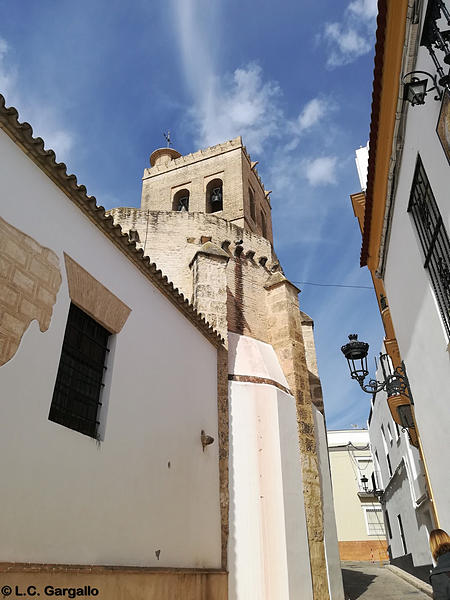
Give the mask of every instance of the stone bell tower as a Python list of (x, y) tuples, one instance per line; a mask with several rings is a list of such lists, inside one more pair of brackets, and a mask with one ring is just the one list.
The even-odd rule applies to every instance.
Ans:
[(143, 179), (141, 209), (155, 211), (182, 211), (213, 214), (249, 231), (261, 235), (273, 244), (270, 198), (256, 170), (257, 162), (252, 162), (239, 136), (233, 140), (184, 156), (172, 148), (161, 148), (154, 151), (150, 158), (150, 168), (145, 169)]
[[(151, 154), (149, 168), (144, 169), (140, 209), (128, 206), (107, 211), (144, 253), (149, 256), (186, 298), (225, 339), (223, 369), (226, 416), (218, 410), (227, 432), (220, 441), (220, 467), (225, 484), (221, 490), (223, 539), (223, 567), (229, 571), (229, 600), (246, 600), (250, 598), (278, 598), (285, 600), (329, 600), (330, 594), (328, 582), (340, 578), (337, 538), (326, 547), (325, 540), (322, 482), (330, 474), (319, 469), (319, 438), (325, 440), (322, 396), (316, 363), (312, 320), (299, 309), (298, 290), (286, 277), (274, 250), (270, 199), (240, 137), (183, 157), (174, 148), (159, 148)], [(335, 565), (336, 577), (327, 570), (327, 565)]]

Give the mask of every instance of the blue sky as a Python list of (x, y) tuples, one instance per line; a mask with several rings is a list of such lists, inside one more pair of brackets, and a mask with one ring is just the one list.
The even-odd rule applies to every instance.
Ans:
[[(376, 0), (312, 1), (285, 0), (274, 7), (273, 1), (217, 0), (135, 0), (126, 3), (121, 0), (13, 2), (0, 0), (0, 91), (50, 147), (104, 207), (140, 205), (141, 176), (152, 150), (165, 144), (162, 133), (170, 128), (175, 148), (183, 154), (241, 135), (253, 160), (259, 160), (258, 170), (272, 198), (275, 247), (289, 279), (301, 282), (371, 286), (368, 270), (359, 268), (360, 234), (348, 195), (360, 190), (353, 151), (368, 141), (376, 19)], [(328, 425), (332, 429), (365, 424), (370, 400), (350, 379), (340, 347), (354, 331), (371, 344), (371, 356), (378, 352), (383, 334), (374, 295), (371, 289), (325, 287), (301, 284), (300, 307), (315, 320), (316, 343)]]

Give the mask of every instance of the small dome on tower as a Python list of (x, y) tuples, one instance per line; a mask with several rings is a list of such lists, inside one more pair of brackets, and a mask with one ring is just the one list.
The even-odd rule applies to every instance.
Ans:
[(150, 157), (150, 163), (151, 167), (159, 165), (167, 164), (168, 162), (181, 156), (179, 152), (174, 149), (169, 147), (160, 148), (153, 151)]

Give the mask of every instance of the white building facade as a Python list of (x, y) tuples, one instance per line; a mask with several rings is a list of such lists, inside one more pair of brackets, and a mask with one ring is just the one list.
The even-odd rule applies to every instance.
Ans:
[[(427, 582), (432, 561), (428, 542), (429, 534), (433, 527), (433, 523), (430, 503), (426, 489), (426, 483), (423, 465), (419, 452), (410, 442), (408, 432), (400, 427), (393, 419), (388, 406), (385, 392), (379, 392), (372, 401), (368, 424), (371, 450), (375, 467), (375, 484), (379, 494), (383, 515), (390, 562)], [(381, 374), (378, 370), (377, 377), (381, 380)]]
[[(424, 105), (414, 107), (405, 101), (402, 111), (404, 122), (403, 147), (396, 175), (397, 179), (390, 209), (389, 235), (379, 258), (396, 335), (402, 357), (405, 362), (413, 396), (415, 414), (439, 522), (444, 529), (450, 530), (450, 482), (446, 454), (442, 450), (447, 444), (450, 421), (450, 407), (446, 396), (450, 385), (449, 336), (449, 279), (450, 257), (448, 239), (450, 228), (450, 165), (436, 131), (442, 107), (448, 123), (448, 90), (441, 102), (435, 101), (433, 92), (429, 93)], [(419, 45), (414, 69), (435, 73), (435, 67), (427, 49)], [(427, 4), (423, 5), (419, 34), (423, 35)], [(432, 243), (439, 222), (441, 229), (439, 237)], [(427, 231), (423, 238), (423, 227)], [(440, 27), (445, 24), (441, 18)]]
[[(450, 409), (447, 397), (450, 384), (449, 344), (450, 340), (450, 211), (449, 202), (450, 178), (449, 93), (448, 43), (441, 41), (440, 33), (446, 29), (450, 17), (448, 1), (433, 0), (412, 2), (381, 0), (379, 10), (367, 185), (364, 193), (352, 195), (353, 206), (362, 231), (361, 266), (367, 265), (372, 275), (386, 334), (384, 345), (396, 368), (405, 365), (410, 388), (400, 399), (409, 417), (402, 419), (396, 405), (398, 396), (389, 401), (393, 420), (408, 427), (413, 448), (409, 448), (404, 434), (396, 435), (395, 425), (388, 418), (382, 396), (376, 399), (370, 429), (374, 447), (379, 454), (386, 501), (392, 506), (393, 517), (389, 516), (392, 533), (392, 555), (412, 553), (413, 564), (429, 564), (423, 542), (430, 526), (450, 530), (450, 481), (448, 475), (447, 452)], [(407, 84), (414, 83), (425, 79), (427, 93), (415, 95)], [(405, 545), (393, 532), (404, 530)], [(402, 515), (401, 508), (406, 515), (396, 524), (397, 515)], [(408, 545), (408, 530), (412, 539)], [(425, 474), (425, 486), (421, 474)]]

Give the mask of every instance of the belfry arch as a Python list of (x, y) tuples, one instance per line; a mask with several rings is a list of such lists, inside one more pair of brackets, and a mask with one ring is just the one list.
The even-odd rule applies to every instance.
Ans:
[(189, 203), (190, 193), (188, 189), (183, 189), (178, 191), (174, 195), (172, 203), (172, 210), (179, 212), (189, 212)]
[(211, 213), (218, 212), (223, 210), (223, 183), (221, 179), (217, 178), (211, 181), (207, 184), (206, 191), (206, 213)]

